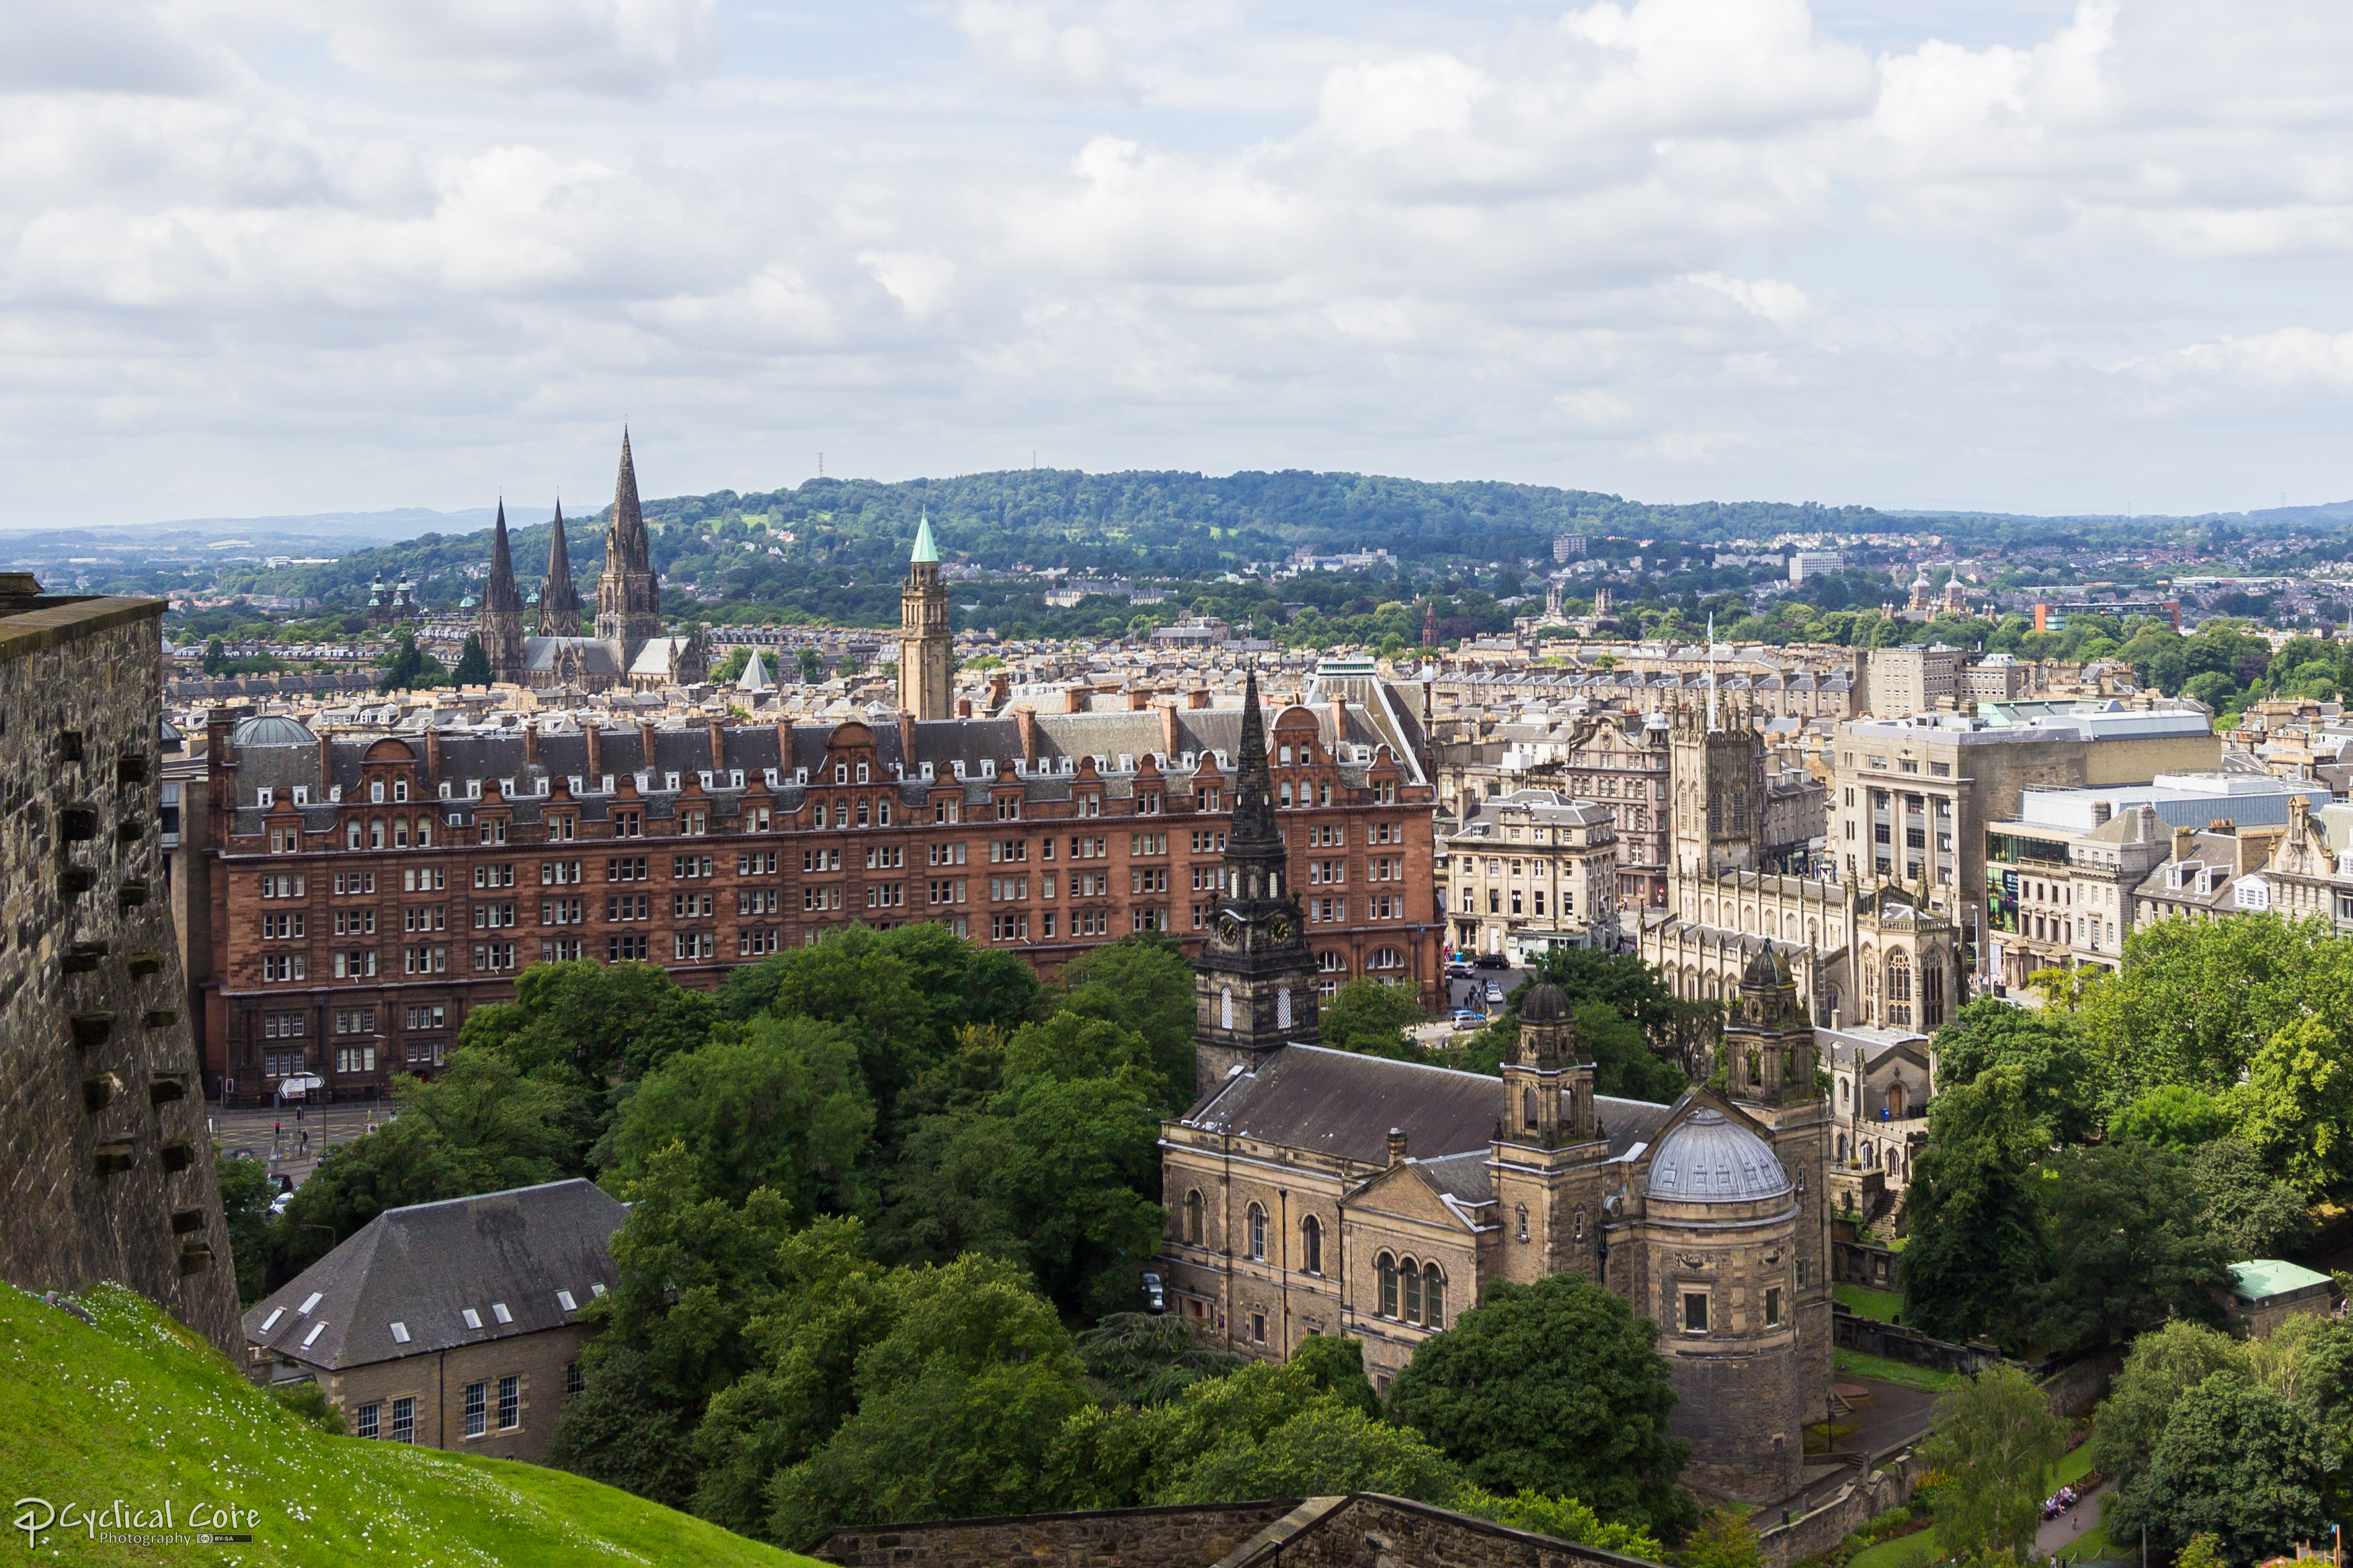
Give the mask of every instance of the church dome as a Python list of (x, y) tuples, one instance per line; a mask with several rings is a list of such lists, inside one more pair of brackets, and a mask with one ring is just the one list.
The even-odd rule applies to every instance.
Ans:
[(1554, 1023), (1567, 1021), (1570, 1016), (1569, 998), (1560, 986), (1551, 981), (1541, 981), (1534, 986), (1522, 1005), (1519, 1016), (1523, 1023)]
[(1767, 946), (1760, 949), (1750, 958), (1744, 972), (1741, 983), (1743, 988), (1772, 989), (1789, 983), (1789, 974), (1785, 962)]
[(1647, 1191), (1651, 1196), (1686, 1202), (1745, 1202), (1775, 1197), (1791, 1192), (1791, 1181), (1768, 1145), (1759, 1136), (1710, 1107), (1702, 1106), (1665, 1135), (1652, 1153)]
[(281, 715), (260, 715), (242, 721), (231, 732), (231, 742), (239, 747), (290, 745), (316, 745), (316, 737), (308, 728), (297, 721)]

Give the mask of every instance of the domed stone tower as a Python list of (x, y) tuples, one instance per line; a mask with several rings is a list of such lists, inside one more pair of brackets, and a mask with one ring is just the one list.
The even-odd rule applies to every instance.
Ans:
[(1500, 1217), (1506, 1226), (1500, 1272), (1504, 1278), (1525, 1283), (1566, 1271), (1599, 1279), (1601, 1232), (1599, 1164), (1609, 1154), (1596, 1121), (1593, 1065), (1579, 1047), (1568, 996), (1557, 984), (1542, 980), (1521, 1001), (1517, 1037), (1503, 1063), (1504, 1092), (1493, 1152)]
[(1670, 1430), (1694, 1447), (1684, 1480), (1704, 1490), (1747, 1499), (1776, 1499), (1797, 1491), (1802, 1474), (1803, 1376), (1797, 1316), (1796, 1230), (1799, 1215), (1796, 1184), (1756, 1125), (1739, 1112), (1695, 1096), (1647, 1153), (1638, 1265), (1647, 1278), (1634, 1284), (1633, 1301), (1660, 1325), (1660, 1347), (1679, 1395)]

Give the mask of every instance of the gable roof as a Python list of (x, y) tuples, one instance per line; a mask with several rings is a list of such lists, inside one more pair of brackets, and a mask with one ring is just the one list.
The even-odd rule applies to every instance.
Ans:
[[(385, 1211), (295, 1279), (243, 1314), (247, 1341), (317, 1368), (341, 1369), (548, 1330), (574, 1321), (596, 1290), (618, 1283), (607, 1245), (626, 1216), (626, 1206), (586, 1179), (576, 1179)], [(556, 1295), (568, 1291), (575, 1306), (566, 1311)], [(469, 1309), (479, 1318), (479, 1328), (464, 1320)]]
[[(1237, 1074), (1212, 1089), (1179, 1120), (1184, 1125), (1375, 1166), (1388, 1163), (1388, 1132), (1393, 1126), (1406, 1132), (1409, 1157), (1444, 1169), (1439, 1184), (1466, 1201), (1486, 1201), (1483, 1172), (1504, 1103), (1501, 1078), (1311, 1046), (1291, 1045), (1275, 1053), (1257, 1072)], [(1613, 1159), (1651, 1138), (1673, 1108), (1644, 1101), (1597, 1096), (1594, 1104)], [(1481, 1175), (1452, 1160), (1476, 1151)]]

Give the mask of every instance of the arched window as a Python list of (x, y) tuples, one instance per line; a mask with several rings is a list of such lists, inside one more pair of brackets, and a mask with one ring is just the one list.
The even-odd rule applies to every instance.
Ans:
[(1393, 1257), (1384, 1251), (1377, 1259), (1379, 1298), (1378, 1311), (1380, 1316), (1390, 1318), (1398, 1317), (1398, 1267)]
[(1292, 993), (1288, 987), (1281, 987), (1277, 994), (1277, 1028), (1287, 1029), (1293, 1026)]
[(1253, 1261), (1264, 1261), (1266, 1257), (1266, 1213), (1259, 1205), (1252, 1204), (1248, 1210), (1249, 1256)]
[(1302, 1251), (1304, 1269), (1308, 1274), (1322, 1274), (1322, 1226), (1319, 1219), (1313, 1214), (1304, 1218), (1302, 1225)]
[(1233, 998), (1231, 991), (1228, 989), (1220, 992), (1219, 1022), (1219, 1027), (1225, 1030), (1231, 1030), (1234, 1026), (1234, 1017)]
[(1347, 965), (1345, 956), (1337, 951), (1325, 950), (1317, 953), (1316, 962), (1317, 970), (1322, 973), (1345, 973)]
[(1524, 1244), (1529, 1240), (1526, 1206), (1523, 1204), (1516, 1206), (1516, 1239)]
[(1202, 1243), (1204, 1202), (1202, 1194), (1198, 1189), (1188, 1192), (1185, 1201), (1185, 1239), (1188, 1244), (1198, 1245)]
[(1586, 1213), (1581, 1207), (1574, 1213), (1573, 1226), (1573, 1237), (1575, 1240), (1581, 1241), (1586, 1237)]
[(1920, 974), (1921, 1022), (1924, 1026), (1934, 1027), (1941, 1026), (1945, 1020), (1945, 973), (1941, 960), (1932, 956), (1924, 963)]
[(1437, 1265), (1432, 1263), (1425, 1266), (1423, 1272), (1424, 1324), (1434, 1330), (1444, 1328), (1444, 1287), (1442, 1276)]
[(1911, 1022), (1912, 984), (1909, 960), (1904, 952), (1898, 950), (1889, 952), (1886, 964), (1886, 1016), (1890, 1026), (1908, 1026)]
[(1403, 1289), (1402, 1318), (1408, 1322), (1419, 1322), (1423, 1315), (1422, 1298), (1422, 1275), (1413, 1259), (1408, 1258), (1401, 1262), (1399, 1268)]
[(1535, 1089), (1527, 1089), (1523, 1090), (1523, 1108), (1524, 1130), (1531, 1131), (1537, 1130), (1539, 1124), (1537, 1098)]
[(1404, 968), (1405, 961), (1399, 950), (1390, 947), (1382, 947), (1375, 950), (1371, 956), (1369, 967), (1375, 970), (1393, 970)]
[(1848, 1153), (1848, 1140), (1845, 1134), (1841, 1133), (1837, 1136), (1836, 1146), (1836, 1160), (1842, 1164), (1846, 1161)]

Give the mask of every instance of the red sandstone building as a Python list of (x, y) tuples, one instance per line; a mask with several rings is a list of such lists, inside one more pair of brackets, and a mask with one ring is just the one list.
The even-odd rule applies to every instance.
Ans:
[[(531, 963), (572, 958), (659, 963), (687, 985), (714, 986), (729, 969), (850, 925), (935, 921), (974, 942), (1018, 952), (1049, 976), (1086, 948), (1148, 929), (1198, 942), (1220, 865), (1243, 715), (1198, 693), (1132, 710), (813, 726), (632, 726), (318, 735), (288, 717), (211, 718), (201, 799), (187, 801), (175, 897), (210, 916), (187, 949), (210, 1088), (248, 1103), (296, 1071), (316, 1073), (337, 1097), (378, 1091), (396, 1071), (430, 1073), (472, 1008), (512, 998), (516, 973)], [(1396, 689), (1356, 668), (1318, 677), (1303, 704), (1266, 710), (1279, 818), (1324, 990), (1360, 974), (1436, 987), (1441, 941), (1432, 888), (1431, 796), (1420, 731)]]

